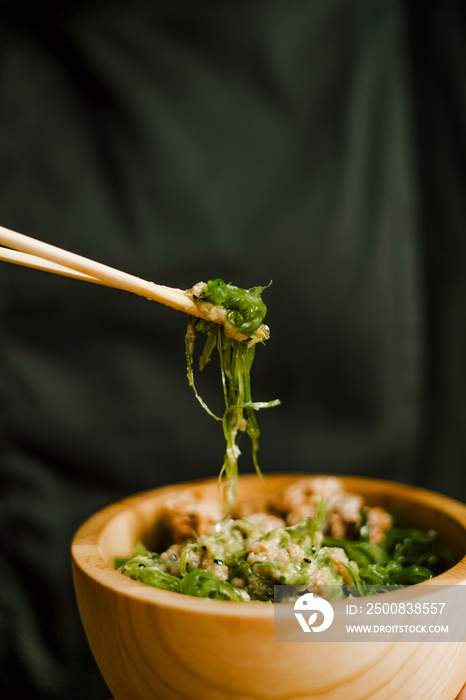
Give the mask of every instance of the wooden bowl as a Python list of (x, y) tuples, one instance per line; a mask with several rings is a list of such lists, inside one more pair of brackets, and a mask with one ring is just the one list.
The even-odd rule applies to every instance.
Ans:
[[(196, 598), (153, 588), (125, 577), (113, 569), (114, 556), (131, 556), (135, 542), (142, 541), (150, 548), (156, 541), (161, 509), (166, 500), (187, 491), (200, 498), (218, 498), (217, 479), (160, 488), (130, 497), (105, 508), (83, 524), (74, 537), (72, 549), (74, 579), (78, 603), (86, 634), (99, 667), (116, 700), (302, 700), (309, 698), (321, 700), (454, 700), (466, 678), (466, 644), (459, 642), (377, 642), (314, 642), (310, 643), (274, 642), (273, 604), (260, 602), (242, 603)], [(421, 489), (392, 482), (353, 477), (341, 477), (346, 490), (362, 494), (370, 505), (402, 508), (409, 523), (424, 529), (434, 528), (458, 556), (459, 563), (430, 582), (466, 585), (466, 506), (443, 496)], [(238, 501), (249, 500), (257, 495), (282, 490), (304, 475), (268, 475), (266, 485), (254, 475), (241, 476), (238, 487)], [(422, 590), (426, 583), (415, 586)]]

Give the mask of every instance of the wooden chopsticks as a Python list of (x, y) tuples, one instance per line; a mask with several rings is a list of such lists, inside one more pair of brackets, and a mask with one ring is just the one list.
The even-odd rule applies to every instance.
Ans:
[(0, 247), (0, 261), (11, 262), (19, 265), (53, 273), (73, 278), (98, 284), (105, 284), (103, 281), (96, 278), (55, 263), (45, 260), (37, 256), (21, 252), (4, 247)]
[[(192, 290), (183, 290), (156, 284), (49, 244), (0, 226), (0, 244), (7, 247), (0, 249), (0, 260), (17, 264), (93, 283), (128, 291), (194, 316), (225, 325), (226, 319), (226, 311), (223, 307), (195, 300)], [(229, 335), (245, 341), (246, 336), (230, 331)]]

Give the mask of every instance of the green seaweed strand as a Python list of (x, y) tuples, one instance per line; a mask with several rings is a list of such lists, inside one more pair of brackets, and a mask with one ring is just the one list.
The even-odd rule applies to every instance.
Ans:
[[(257, 474), (262, 477), (257, 458), (260, 433), (255, 413), (260, 409), (279, 405), (279, 400), (264, 402), (253, 402), (251, 394), (251, 370), (254, 359), (256, 343), (268, 337), (268, 328), (263, 324), (266, 308), (259, 296), (265, 287), (256, 287), (249, 290), (244, 290), (217, 279), (208, 283), (201, 298), (212, 303), (221, 304), (229, 310), (227, 316), (230, 326), (234, 330), (248, 335), (248, 341), (239, 341), (226, 335), (222, 326), (191, 317), (189, 321), (186, 337), (187, 376), (197, 398), (205, 410), (216, 420), (221, 420), (226, 443), (226, 451), (219, 479), (226, 476), (225, 499), (226, 505), (230, 510), (235, 500), (238, 472), (238, 459), (241, 454), (238, 445), (239, 438), (245, 433), (250, 437), (253, 461)], [(225, 409), (222, 419), (215, 415), (205, 403), (198, 393), (195, 385), (193, 372), (194, 340), (201, 333), (207, 333), (207, 340), (199, 362), (201, 370), (208, 363), (215, 347), (219, 355)], [(260, 327), (261, 335), (255, 335)]]

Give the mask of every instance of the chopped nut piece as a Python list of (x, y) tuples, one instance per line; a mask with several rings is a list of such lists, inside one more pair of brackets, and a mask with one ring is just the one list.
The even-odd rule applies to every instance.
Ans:
[(350, 584), (354, 581), (351, 576), (346, 567), (350, 563), (348, 558), (345, 552), (342, 548), (334, 547), (329, 549), (329, 553), (328, 558), (333, 563), (338, 574), (342, 577), (344, 582)]
[(393, 523), (392, 516), (385, 510), (379, 507), (372, 507), (367, 509), (367, 520), (366, 522), (369, 530), (370, 542), (372, 544), (377, 545), (391, 527)]
[(260, 562), (272, 561), (286, 563), (289, 561), (289, 554), (286, 549), (280, 546), (279, 537), (275, 536), (268, 540), (256, 540), (249, 544), (249, 554), (247, 560), (249, 564)]
[(178, 544), (201, 535), (211, 533), (215, 524), (221, 519), (223, 514), (221, 506), (219, 502), (211, 500), (203, 500), (183, 497), (178, 499), (172, 499), (165, 504), (164, 512), (164, 516), (171, 539)]
[(179, 562), (179, 560), (182, 547), (180, 544), (173, 544), (164, 552), (160, 555), (159, 560), (167, 565), (168, 572), (175, 576), (181, 577)]
[(276, 516), (265, 513), (252, 513), (251, 515), (247, 516), (247, 520), (257, 526), (265, 533), (267, 533), (275, 529), (280, 528), (285, 526), (285, 522), (283, 519)]

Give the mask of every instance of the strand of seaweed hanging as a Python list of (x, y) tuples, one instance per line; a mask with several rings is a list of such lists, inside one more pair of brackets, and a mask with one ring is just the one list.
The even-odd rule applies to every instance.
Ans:
[[(260, 296), (266, 287), (254, 287), (246, 290), (224, 282), (220, 278), (205, 283), (200, 283), (196, 288), (197, 299), (220, 305), (227, 309), (227, 323), (225, 328), (214, 323), (190, 316), (185, 339), (188, 381), (201, 405), (214, 419), (221, 421), (226, 443), (226, 450), (222, 467), (219, 476), (219, 484), (224, 476), (226, 480), (224, 498), (226, 507), (229, 511), (235, 502), (238, 476), (238, 460), (241, 454), (238, 445), (239, 438), (246, 433), (249, 437), (253, 462), (257, 473), (263, 479), (257, 457), (260, 433), (256, 416), (258, 410), (279, 405), (279, 400), (257, 402), (252, 400), (251, 389), (251, 373), (257, 343), (263, 343), (270, 337), (270, 331), (263, 321), (268, 310)], [(194, 346), (196, 337), (202, 334), (208, 335), (198, 364), (202, 371), (210, 359), (215, 348), (219, 357), (225, 408), (222, 418), (214, 414), (198, 393), (194, 379)], [(240, 341), (228, 336), (229, 329), (244, 334), (246, 340)]]

